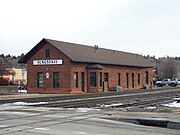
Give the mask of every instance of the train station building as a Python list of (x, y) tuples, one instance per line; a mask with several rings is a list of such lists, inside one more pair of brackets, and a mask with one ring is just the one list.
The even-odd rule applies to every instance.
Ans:
[(53, 40), (47, 39), (42, 39), (38, 44), (27, 53), (24, 57), (20, 59), (19, 63), (27, 63), (27, 87), (28, 93), (81, 93), (102, 92), (106, 92), (120, 87), (122, 90), (135, 89), (139, 89), (148, 86), (152, 85), (153, 66), (151, 64), (147, 59), (140, 55), (120, 51), (101, 48), (96, 45), (94, 46), (90, 46), (71, 43)]

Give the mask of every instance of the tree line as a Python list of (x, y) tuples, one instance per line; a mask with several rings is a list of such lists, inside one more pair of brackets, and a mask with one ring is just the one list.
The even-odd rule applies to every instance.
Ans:
[(159, 58), (157, 64), (156, 62), (155, 71), (155, 76), (157, 76), (157, 79), (162, 80), (160, 79), (168, 78), (172, 80), (179, 77), (178, 74), (179, 72), (180, 74), (179, 68), (180, 70), (180, 62), (179, 64), (180, 59), (175, 58), (167, 56), (168, 57)]
[(0, 54), (0, 58), (8, 58), (15, 59), (19, 59), (24, 56), (24, 53), (22, 53), (22, 54), (17, 56), (8, 54), (7, 55), (3, 54)]
[[(154, 70), (154, 78), (159, 79), (159, 80), (165, 78), (169, 78), (171, 79), (178, 78), (178, 72), (180, 75), (180, 57), (171, 57), (167, 56), (165, 57), (161, 57), (157, 59), (156, 60), (155, 56), (151, 56), (147, 55), (148, 56), (144, 56), (144, 58), (149, 59), (152, 64), (153, 64)], [(22, 54), (18, 56), (14, 56), (9, 54), (7, 55), (1, 54), (0, 57), (0, 76), (2, 76), (4, 74), (11, 74), (5, 69), (8, 67), (16, 67), (14, 68), (20, 67), (18, 63), (17, 63), (20, 58), (24, 56), (24, 53), (22, 53)]]
[(7, 55), (1, 54), (0, 57), (0, 77), (2, 77), (4, 75), (11, 75), (12, 73), (12, 75), (15, 73), (7, 69), (10, 68), (16, 68), (20, 67), (20, 64), (18, 64), (19, 59), (24, 56), (23, 52), (22, 54), (18, 56), (14, 56), (9, 54)]

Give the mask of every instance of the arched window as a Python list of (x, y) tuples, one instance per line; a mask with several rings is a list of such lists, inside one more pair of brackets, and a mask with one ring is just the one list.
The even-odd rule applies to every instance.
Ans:
[(146, 70), (145, 77), (145, 83), (148, 84), (149, 80), (148, 70), (147, 72)]

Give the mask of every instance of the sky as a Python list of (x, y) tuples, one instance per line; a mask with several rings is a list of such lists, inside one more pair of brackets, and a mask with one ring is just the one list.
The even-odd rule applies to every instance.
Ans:
[(23, 53), (25, 54), (37, 44), (40, 40), (44, 38), (87, 45), (93, 46), (97, 45), (102, 48), (106, 48), (144, 55), (156, 56), (156, 58), (165, 56), (180, 57), (180, 0), (0, 0), (0, 54), (9, 54), (17, 56)]

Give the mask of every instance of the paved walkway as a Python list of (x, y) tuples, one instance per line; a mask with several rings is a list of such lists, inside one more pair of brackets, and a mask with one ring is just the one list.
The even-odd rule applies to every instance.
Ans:
[(161, 124), (160, 125), (164, 124), (168, 124), (163, 126), (167, 126), (167, 128), (174, 129), (179, 129), (180, 131), (180, 109), (177, 109), (177, 112), (171, 113), (165, 113), (149, 112), (120, 112), (114, 111), (106, 112), (110, 115), (109, 116), (105, 118), (107, 119), (124, 122), (135, 123), (139, 124), (140, 121), (142, 121), (145, 123), (143, 124), (148, 124), (148, 122), (155, 125)]

